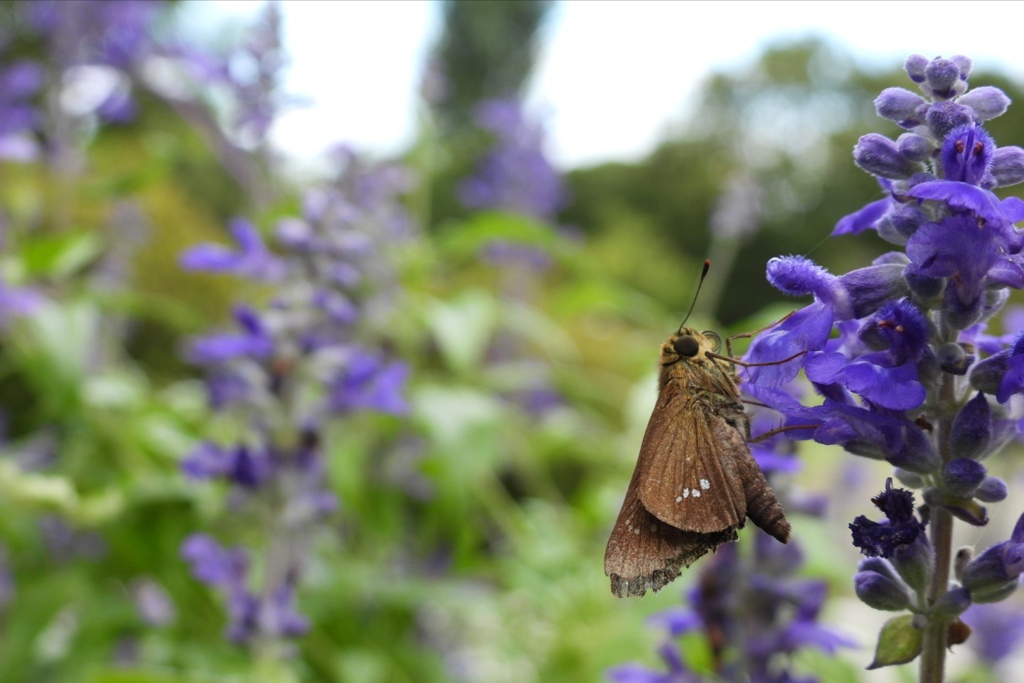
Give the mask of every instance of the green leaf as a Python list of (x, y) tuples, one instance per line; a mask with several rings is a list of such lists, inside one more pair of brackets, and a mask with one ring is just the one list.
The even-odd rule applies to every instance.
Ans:
[(426, 313), (426, 321), (437, 342), (439, 349), (451, 368), (461, 373), (471, 373), (479, 367), (498, 320), (497, 305), (493, 298), (478, 290), (470, 290), (449, 301), (437, 301), (428, 306)]
[(63, 279), (83, 269), (99, 257), (103, 248), (103, 243), (95, 233), (83, 231), (79, 232), (34, 237), (32, 242), (26, 245), (22, 251), (21, 257), (29, 278), (50, 277)]
[(920, 654), (922, 647), (923, 631), (913, 627), (912, 622), (912, 615), (906, 614), (890, 619), (885, 623), (880, 631), (874, 659), (866, 669), (870, 670), (882, 667), (906, 663), (912, 661)]

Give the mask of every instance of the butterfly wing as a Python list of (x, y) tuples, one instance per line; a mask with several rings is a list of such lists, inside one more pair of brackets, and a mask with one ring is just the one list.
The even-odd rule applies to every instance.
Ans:
[(634, 472), (623, 504), (608, 543), (605, 556), (605, 574), (611, 578), (611, 590), (617, 597), (642, 596), (648, 590), (657, 591), (677, 577), (682, 567), (687, 567), (710, 550), (737, 537), (735, 529), (731, 528), (710, 534), (697, 533), (676, 528), (660, 520), (645, 509), (639, 497), (639, 467)]
[(749, 448), (742, 434), (722, 417), (693, 398), (680, 393), (670, 394), (664, 391), (645, 432), (637, 467), (639, 494), (642, 505), (659, 520), (681, 530), (705, 534), (741, 527), (746, 517), (746, 494), (736, 454), (744, 454), (750, 459)]

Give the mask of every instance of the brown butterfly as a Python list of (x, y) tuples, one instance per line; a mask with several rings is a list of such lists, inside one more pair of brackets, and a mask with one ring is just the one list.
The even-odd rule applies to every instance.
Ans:
[(774, 493), (747, 446), (749, 422), (740, 399), (735, 361), (715, 353), (721, 344), (717, 334), (682, 327), (661, 345), (659, 396), (642, 442), (638, 460), (606, 549), (605, 572), (611, 579), (611, 592), (619, 597), (644, 595), (648, 589), (658, 591), (704, 554), (735, 538), (748, 516), (756, 525), (785, 544), (790, 536), (790, 526)]

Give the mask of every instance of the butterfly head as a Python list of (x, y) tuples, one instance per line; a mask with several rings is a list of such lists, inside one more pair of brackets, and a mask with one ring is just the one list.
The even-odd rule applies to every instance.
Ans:
[(721, 339), (718, 334), (712, 331), (700, 332), (692, 328), (683, 327), (662, 345), (661, 362), (665, 365), (683, 360), (705, 358), (708, 352), (714, 353), (718, 351), (721, 346)]

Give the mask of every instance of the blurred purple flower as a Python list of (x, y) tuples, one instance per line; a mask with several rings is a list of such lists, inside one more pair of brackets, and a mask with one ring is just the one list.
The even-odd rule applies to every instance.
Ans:
[(356, 350), (340, 373), (330, 383), (330, 406), (332, 410), (340, 412), (367, 410), (395, 414), (404, 414), (408, 409), (403, 392), (408, 373), (408, 365), (398, 362), (386, 363), (377, 356), (360, 350)]
[(559, 174), (548, 160), (543, 148), (545, 132), (539, 124), (528, 119), (522, 104), (517, 98), (485, 101), (477, 109), (477, 123), (496, 136), (495, 147), (481, 161), (474, 176), (464, 181), (459, 188), (459, 197), (466, 207), (476, 209), (493, 209), (516, 212), (541, 220), (550, 220), (565, 203), (565, 190)]
[(193, 247), (181, 255), (181, 264), (185, 269), (212, 272), (224, 272), (257, 280), (278, 281), (287, 275), (287, 266), (282, 260), (268, 250), (255, 226), (243, 219), (234, 219), (229, 226), (229, 230), (240, 248), (239, 252), (217, 244), (204, 244)]

